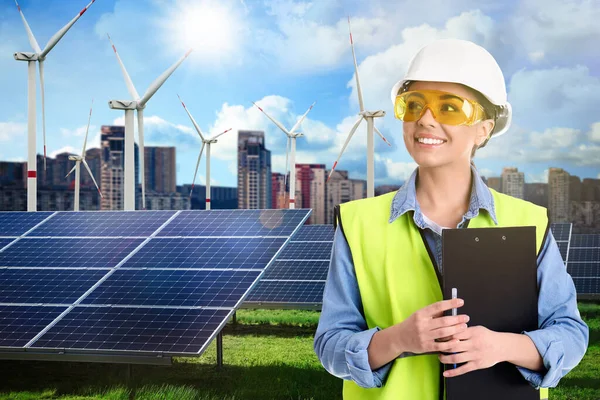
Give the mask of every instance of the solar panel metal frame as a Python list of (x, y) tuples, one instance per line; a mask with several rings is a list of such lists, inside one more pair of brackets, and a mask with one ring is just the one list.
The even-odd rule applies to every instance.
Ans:
[[(567, 268), (570, 274), (576, 272), (572, 277), (577, 289), (577, 298), (583, 300), (596, 300), (600, 299), (600, 285), (596, 284), (599, 289), (595, 292), (586, 292), (577, 288), (581, 286), (582, 282), (590, 282), (595, 279), (600, 280), (600, 259), (593, 261), (582, 260), (578, 258), (574, 259), (574, 252), (580, 253), (585, 250), (594, 251), (592, 250), (600, 251), (600, 246), (593, 245), (598, 241), (599, 234), (588, 234), (584, 235), (570, 235)], [(595, 270), (599, 272), (593, 272), (593, 266), (596, 266)], [(591, 236), (591, 240), (587, 239)], [(592, 243), (587, 243), (591, 241)], [(590, 244), (593, 246), (588, 246)]]
[[(181, 352), (131, 351), (109, 350), (102, 349), (98, 350), (73, 349), (39, 348), (32, 347), (36, 342), (59, 322), (76, 306), (87, 307), (80, 303), (92, 292), (153, 238), (157, 236), (162, 230), (183, 211), (177, 211), (139, 244), (116, 266), (111, 269), (95, 284), (41, 331), (24, 347), (8, 347), (0, 349), (0, 359), (56, 360), (63, 360), (101, 362), (114, 362), (148, 364), (170, 364), (172, 356), (197, 356), (202, 354), (226, 324), (235, 311), (236, 307), (229, 308), (225, 307), (193, 307), (189, 309), (220, 309), (228, 312), (215, 331), (213, 331), (200, 350), (196, 353)], [(285, 235), (285, 240), (262, 270), (258, 276), (237, 302), (238, 307), (260, 280), (260, 278), (274, 261), (311, 214), (312, 210), (304, 209), (305, 213), (289, 234)], [(13, 238), (17, 241), (54, 216), (59, 213), (53, 212), (41, 222), (18, 237)], [(147, 308), (164, 309), (170, 307), (158, 306), (147, 307)], [(186, 309), (189, 307), (172, 307), (176, 309)], [(18, 306), (31, 306), (29, 303)], [(166, 234), (160, 238), (169, 238)], [(295, 212), (303, 210), (299, 209)]]

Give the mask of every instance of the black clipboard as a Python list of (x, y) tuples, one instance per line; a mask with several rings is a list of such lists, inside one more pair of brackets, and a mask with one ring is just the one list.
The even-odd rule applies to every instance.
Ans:
[[(457, 288), (458, 297), (465, 300), (464, 306), (458, 309), (458, 314), (466, 314), (470, 316), (469, 326), (481, 325), (495, 331), (519, 333), (538, 329), (538, 305), (536, 236), (535, 226), (521, 227), (450, 229), (442, 230), (443, 289), (444, 299), (450, 299), (452, 288)], [(474, 371), (457, 377), (445, 378), (446, 396), (447, 400), (468, 400), (472, 399), (501, 400), (539, 400), (540, 393), (528, 383), (513, 364), (504, 362), (487, 369)], [(443, 369), (452, 369), (453, 365), (445, 365)]]

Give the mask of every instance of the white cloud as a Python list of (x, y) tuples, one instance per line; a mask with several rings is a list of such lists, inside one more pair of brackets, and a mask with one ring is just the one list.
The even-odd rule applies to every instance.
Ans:
[(538, 174), (532, 173), (527, 173), (526, 176), (526, 182), (529, 183), (548, 183), (549, 169), (545, 169), (544, 171)]
[(562, 128), (558, 127), (545, 130), (544, 133), (532, 132), (530, 136), (531, 145), (539, 149), (557, 148), (559, 149), (571, 146), (577, 142), (581, 134), (580, 130), (569, 128)]
[(52, 152), (48, 155), (49, 157), (54, 158), (59, 154), (63, 153), (67, 153), (74, 154), (78, 155), (81, 150), (82, 149), (75, 149), (74, 147), (70, 146), (64, 146), (66, 147), (59, 148), (59, 149)]
[[(173, 123), (155, 115), (144, 116), (144, 142), (145, 146), (153, 146), (160, 145), (165, 146), (190, 145), (201, 144), (200, 139), (190, 122), (190, 126)], [(124, 116), (114, 119), (113, 125), (124, 126)], [(134, 121), (134, 129), (136, 142), (138, 138), (138, 134), (137, 117)]]
[(600, 142), (600, 122), (597, 122), (593, 124), (592, 123), (590, 132), (588, 134), (589, 140), (590, 140), (594, 142)]
[[(85, 135), (87, 127), (87, 125), (83, 125), (74, 129), (62, 128), (60, 128), (60, 132), (62, 136), (67, 138), (72, 137), (80, 137), (82, 138), (82, 142), (83, 144), (83, 139)], [(95, 132), (98, 128), (94, 125), (90, 125), (89, 130), (91, 132)]]
[(418, 166), (415, 162), (395, 162), (388, 158), (381, 157), (380, 155), (376, 154), (375, 157), (376, 160), (384, 162), (386, 167), (388, 177), (399, 180), (407, 180)]
[(537, 63), (543, 60), (545, 55), (546, 54), (542, 51), (535, 51), (530, 53), (529, 54), (529, 58), (532, 63)]
[(22, 137), (24, 138), (26, 136), (27, 128), (27, 124), (22, 123), (8, 122), (0, 122), (0, 142), (17, 140)]

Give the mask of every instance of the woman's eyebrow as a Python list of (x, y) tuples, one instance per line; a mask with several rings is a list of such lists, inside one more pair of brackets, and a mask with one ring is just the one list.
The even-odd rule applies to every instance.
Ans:
[(450, 94), (447, 94), (445, 95), (440, 96), (440, 99), (444, 100), (447, 99), (451, 99), (464, 100), (458, 96)]

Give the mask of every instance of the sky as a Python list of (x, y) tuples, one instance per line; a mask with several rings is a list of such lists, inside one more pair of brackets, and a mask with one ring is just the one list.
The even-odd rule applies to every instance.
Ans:
[[(331, 168), (356, 118), (359, 110), (347, 21), (349, 15), (366, 109), (386, 111), (386, 117), (376, 119), (376, 125), (392, 144), (391, 148), (375, 135), (375, 185), (401, 183), (417, 167), (403, 145), (402, 122), (394, 119), (390, 91), (395, 82), (402, 78), (410, 60), (422, 46), (442, 37), (470, 40), (486, 48), (497, 60), (503, 72), (514, 114), (512, 128), (477, 152), (475, 162), (483, 176), (499, 176), (503, 167), (516, 167), (525, 172), (526, 182), (546, 182), (548, 167), (559, 167), (582, 178), (600, 178), (600, 58), (597, 45), (600, 41), (600, 2), (593, 0), (534, 0), (512, 1), (480, 0), (363, 1), (357, 0), (97, 0), (48, 55), (44, 64), (48, 155), (81, 151), (90, 105), (94, 99), (88, 147), (100, 147), (100, 126), (124, 123), (123, 111), (109, 109), (108, 100), (132, 100), (107, 37), (109, 32), (139, 94), (191, 47), (195, 49), (145, 106), (145, 146), (177, 146), (177, 184), (191, 183), (201, 142), (178, 98), (179, 94), (205, 135), (212, 136), (231, 128), (212, 148), (211, 177), (212, 185), (237, 186), (237, 130), (264, 130), (274, 172), (285, 172), (286, 136), (252, 105), (253, 101), (290, 128), (315, 100), (316, 104), (300, 127), (305, 136), (297, 140), (297, 163), (322, 163)], [(0, 0), (0, 160), (25, 161), (27, 156), (27, 63), (15, 61), (15, 51), (32, 52), (22, 20), (13, 0)], [(40, 47), (86, 5), (89, 0), (23, 0), (19, 3)], [(349, 171), (352, 178), (366, 179), (366, 123), (362, 123), (336, 168)], [(41, 100), (37, 76), (37, 149), (42, 154)], [(196, 182), (205, 183), (205, 163), (203, 159)]]

